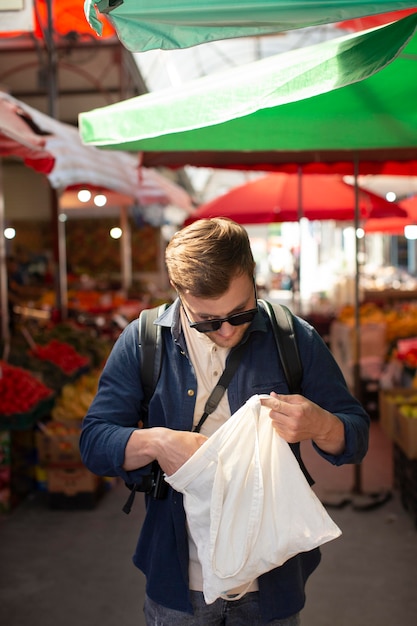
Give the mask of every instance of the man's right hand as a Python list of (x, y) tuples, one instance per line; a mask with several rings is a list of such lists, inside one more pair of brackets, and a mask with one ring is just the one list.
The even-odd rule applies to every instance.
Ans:
[(198, 433), (186, 431), (179, 431), (161, 427), (139, 429), (133, 432), (127, 444), (125, 451), (125, 459), (123, 467), (127, 471), (131, 471), (144, 466), (155, 460), (157, 460), (161, 468), (168, 476), (176, 472), (201, 446), (206, 441), (207, 437)]

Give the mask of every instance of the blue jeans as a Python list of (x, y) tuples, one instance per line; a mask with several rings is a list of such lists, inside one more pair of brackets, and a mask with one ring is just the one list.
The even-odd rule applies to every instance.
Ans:
[[(219, 599), (209, 605), (204, 602), (203, 592), (190, 591), (194, 611), (194, 615), (167, 608), (156, 603), (146, 596), (145, 600), (144, 611), (147, 626), (260, 626), (266, 623), (261, 621), (259, 606), (259, 592), (247, 592), (240, 600), (230, 601)], [(268, 626), (300, 626), (300, 616), (297, 614), (287, 618), (268, 622)]]

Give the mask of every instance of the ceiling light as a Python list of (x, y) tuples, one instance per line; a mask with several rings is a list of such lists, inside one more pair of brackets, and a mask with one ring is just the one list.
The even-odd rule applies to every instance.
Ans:
[(98, 207), (104, 207), (107, 202), (107, 197), (103, 194), (99, 194), (94, 197), (94, 204)]
[(87, 202), (90, 200), (91, 196), (92, 195), (90, 191), (86, 189), (85, 189), (78, 191), (78, 200), (83, 203)]
[(413, 240), (417, 239), (417, 225), (413, 224), (404, 227), (404, 235), (406, 239)]
[(118, 227), (113, 227), (110, 231), (110, 235), (113, 239), (117, 239), (121, 238), (122, 234), (122, 229)]
[(16, 232), (14, 228), (10, 227), (6, 227), (4, 231), (4, 236), (5, 238), (10, 240), (14, 238), (16, 236)]

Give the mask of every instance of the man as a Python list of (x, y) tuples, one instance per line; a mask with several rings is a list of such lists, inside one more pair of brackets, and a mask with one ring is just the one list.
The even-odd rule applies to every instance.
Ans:
[[(274, 428), (289, 443), (311, 440), (318, 453), (332, 464), (359, 463), (368, 450), (369, 418), (361, 406), (349, 393), (342, 375), (327, 347), (312, 327), (299, 318), (295, 319), (295, 329), (303, 367), (302, 395), (290, 395), (268, 317), (257, 305), (253, 276), (255, 267), (247, 231), (233, 221), (218, 218), (198, 221), (175, 234), (167, 247), (166, 262), (170, 282), (178, 297), (157, 322), (162, 328), (164, 352), (161, 375), (149, 406), (149, 429), (137, 428), (144, 396), (140, 376), (137, 320), (132, 322), (118, 339), (103, 371), (98, 392), (84, 421), (80, 444), (83, 460), (90, 470), (100, 475), (120, 475), (127, 483), (138, 482), (155, 459), (167, 476), (171, 475), (253, 394), (271, 394), (261, 402), (269, 408)], [(134, 557), (134, 564), (145, 573), (147, 580), (145, 612), (147, 625), (255, 626), (268, 623), (277, 626), (298, 626), (305, 600), (304, 583), (320, 561), (320, 549), (298, 555), (254, 581), (248, 592), (239, 600), (219, 599), (209, 605), (204, 604), (201, 569), (195, 545), (189, 535), (181, 495), (170, 488), (164, 499), (147, 498), (147, 512)], [(191, 432), (203, 413), (205, 403), (225, 366), (229, 353), (243, 341), (248, 344), (235, 373), (217, 408), (204, 423), (200, 433)]]

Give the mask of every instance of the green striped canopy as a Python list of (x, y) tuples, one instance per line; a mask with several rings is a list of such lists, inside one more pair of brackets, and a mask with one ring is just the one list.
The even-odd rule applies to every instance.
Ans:
[(275, 33), (305, 27), (338, 22), (360, 17), (417, 7), (416, 2), (380, 0), (376, 3), (360, 0), (340, 0), (326, 1), (306, 0), (302, 1), (288, 0), (97, 0), (86, 0), (84, 6), (87, 19), (99, 35), (102, 27), (95, 11), (107, 16), (115, 29), (120, 40), (127, 49), (138, 52), (153, 49), (166, 49), (185, 48), (206, 42), (231, 38)]
[(79, 127), (83, 141), (88, 144), (122, 150), (143, 151), (145, 164), (147, 154), (171, 155), (187, 162), (193, 164), (192, 158), (186, 155), (210, 154), (227, 155), (230, 161), (251, 157), (266, 163), (317, 160), (329, 154), (332, 160), (350, 158), (353, 152), (361, 157), (379, 160), (417, 157), (417, 13), (389, 25), (282, 54), (193, 81), (182, 86), (152, 93), (80, 114)]

